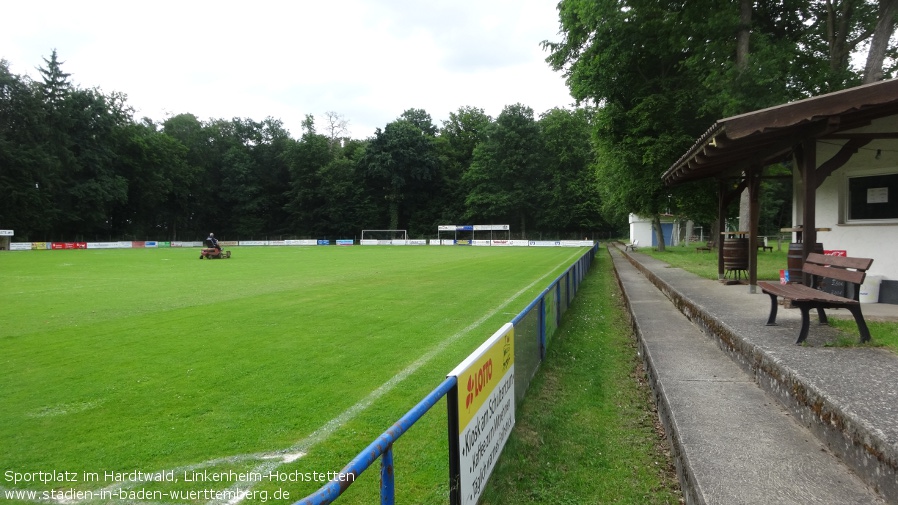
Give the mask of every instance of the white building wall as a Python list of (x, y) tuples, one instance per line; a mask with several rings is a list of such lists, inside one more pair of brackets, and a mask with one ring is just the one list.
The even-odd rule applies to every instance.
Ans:
[(638, 239), (640, 246), (651, 247), (653, 230), (652, 225), (651, 218), (642, 217), (631, 213), (629, 215), (630, 243)]
[[(630, 236), (631, 243), (635, 240), (639, 240), (639, 245), (647, 247), (652, 246), (653, 242), (656, 238), (651, 217), (643, 217), (632, 214), (629, 214)], [(671, 226), (672, 230), (666, 231), (664, 235), (665, 239), (667, 245), (679, 245), (680, 226), (678, 221), (674, 220), (672, 216), (662, 216), (660, 220), (663, 228)]]
[[(816, 194), (816, 227), (832, 229), (828, 231), (817, 232), (817, 238), (827, 250), (839, 249), (846, 250), (849, 256), (873, 258), (874, 262), (868, 274), (881, 276), (888, 280), (898, 280), (898, 222), (869, 224), (847, 223), (847, 202), (848, 176), (857, 174), (872, 175), (898, 172), (898, 139), (884, 139), (871, 142), (858, 151), (849, 162), (829, 176), (819, 187)], [(845, 141), (841, 140), (818, 140), (817, 161), (818, 167), (837, 153)], [(856, 133), (878, 131), (898, 131), (898, 116), (876, 121), (872, 125), (851, 131)], [(793, 218), (795, 223), (801, 223), (802, 207), (800, 186), (796, 183)], [(876, 158), (876, 151), (880, 149), (880, 159)], [(898, 198), (898, 195), (889, 195), (889, 198)]]

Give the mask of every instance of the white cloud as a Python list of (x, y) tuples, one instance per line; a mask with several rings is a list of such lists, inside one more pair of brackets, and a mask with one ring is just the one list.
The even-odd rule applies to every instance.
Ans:
[(320, 123), (328, 110), (347, 117), (354, 137), (364, 139), (411, 107), (427, 110), (438, 124), (461, 106), (476, 106), (496, 117), (505, 105), (521, 102), (539, 113), (572, 102), (561, 76), (549, 68), (539, 42), (559, 39), (556, 2), (549, 0), (334, 0), (327, 2), (258, 0), (253, 2), (172, 0), (138, 3), (127, 2), (47, 0), (43, 2), (18, 2), (5, 6), (4, 30), (0, 34), (0, 57), (9, 60), (13, 72), (38, 77), (36, 70), (55, 48), (74, 84), (126, 93), (138, 117), (147, 116), (158, 121), (170, 114), (193, 113), (202, 119), (242, 117), (260, 120), (270, 116), (281, 119), (295, 137), (305, 114), (313, 114)]

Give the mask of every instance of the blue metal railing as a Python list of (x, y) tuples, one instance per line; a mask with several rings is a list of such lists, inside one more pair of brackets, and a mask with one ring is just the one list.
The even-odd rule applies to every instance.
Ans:
[[(367, 469), (379, 458), (381, 459), (381, 505), (394, 505), (395, 501), (394, 470), (392, 445), (416, 422), (457, 385), (457, 378), (449, 377), (362, 451), (339, 472), (336, 477), (314, 493), (296, 502), (295, 505), (327, 505), (334, 501)], [(552, 316), (556, 318), (557, 325), (585, 276), (598, 249), (597, 244), (557, 278), (517, 315), (512, 321), (516, 331), (520, 323), (529, 316), (537, 317), (536, 331), (537, 347), (536, 366), (544, 359), (548, 340), (546, 332), (545, 296), (554, 290), (555, 310)], [(516, 396), (522, 396), (536, 371), (536, 367), (523, 372), (528, 376), (521, 379), (522, 389), (518, 392), (518, 382), (516, 377)], [(517, 343), (518, 337), (517, 332), (515, 338)]]
[(333, 480), (323, 486), (319, 490), (296, 503), (304, 505), (323, 505), (330, 504), (352, 484), (356, 478), (381, 456), (381, 503), (385, 505), (394, 505), (394, 484), (392, 444), (451, 390), (456, 384), (456, 377), (449, 377), (367, 447), (345, 466)]

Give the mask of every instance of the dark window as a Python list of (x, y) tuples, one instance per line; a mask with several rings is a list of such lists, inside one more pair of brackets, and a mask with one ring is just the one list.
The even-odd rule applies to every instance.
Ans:
[(848, 205), (848, 220), (875, 220), (898, 219), (898, 174), (883, 175), (856, 177), (851, 177), (848, 181), (849, 198)]

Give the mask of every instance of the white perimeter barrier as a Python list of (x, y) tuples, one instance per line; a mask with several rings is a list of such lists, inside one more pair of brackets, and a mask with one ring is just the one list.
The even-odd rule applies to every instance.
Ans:
[[(519, 247), (593, 247), (596, 242), (589, 240), (561, 241), (539, 241), (517, 240), (463, 240), (459, 241), (452, 239), (433, 239), (429, 241), (429, 245), (436, 245), (451, 246), (455, 245), (462, 246), (501, 246), (508, 247), (512, 246)], [(369, 241), (362, 241), (362, 245), (373, 245), (365, 243)], [(389, 244), (376, 244), (379, 245), (391, 245)], [(391, 241), (381, 241), (385, 243)]]
[[(466, 240), (458, 241), (451, 239), (440, 239), (384, 240), (366, 239), (360, 241), (360, 245), (377, 245), (416, 246), (421, 245), (470, 246), (567, 247), (593, 247), (595, 242), (590, 240), (572, 241), (539, 241), (517, 240)], [(298, 240), (233, 241), (221, 241), (219, 245), (223, 247), (230, 246), (305, 246), (330, 245), (330, 241), (325, 242), (312, 239)], [(117, 242), (86, 242), (86, 249), (126, 249), (135, 247), (134, 243), (125, 241)], [(41, 249), (50, 249), (50, 242), (11, 242), (9, 251), (17, 251)], [(169, 244), (173, 248), (204, 247), (203, 241), (174, 241)], [(144, 247), (158, 247), (158, 241), (149, 241), (144, 243)], [(343, 241), (337, 240), (337, 245), (348, 245)]]

